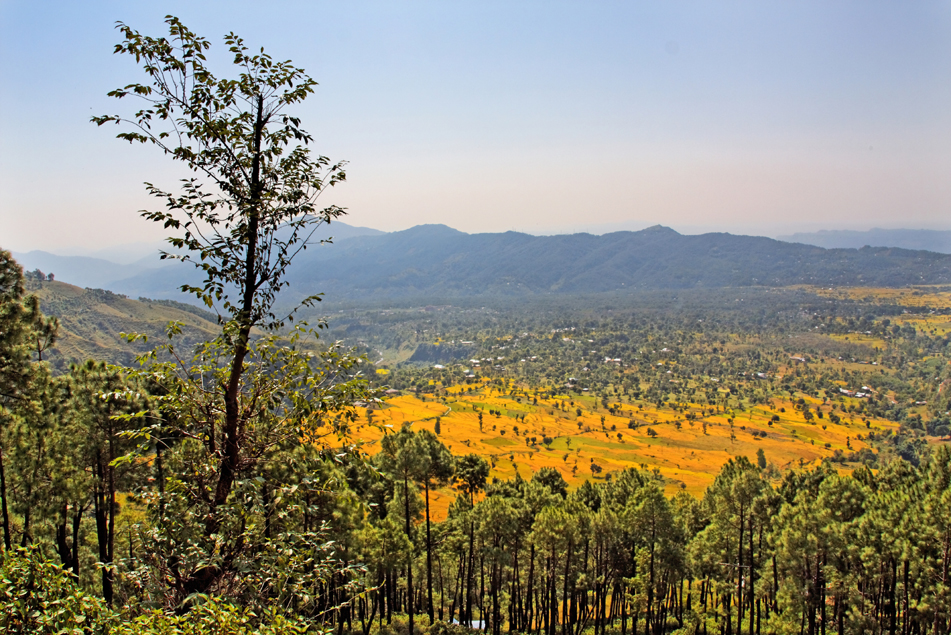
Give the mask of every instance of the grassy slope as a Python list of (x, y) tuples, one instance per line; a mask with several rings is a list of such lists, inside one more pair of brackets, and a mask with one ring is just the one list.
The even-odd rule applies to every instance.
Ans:
[(61, 282), (45, 282), (38, 284), (33, 282), (29, 292), (39, 296), (44, 313), (58, 317), (60, 323), (59, 339), (49, 359), (62, 370), (67, 364), (91, 358), (126, 365), (134, 364), (134, 356), (152, 346), (141, 342), (130, 344), (120, 334), (132, 332), (147, 334), (152, 343), (163, 336), (168, 322), (182, 322), (183, 328), (182, 343), (188, 346), (213, 336), (220, 330), (212, 320), (181, 308), (131, 299), (99, 290), (84, 289)]

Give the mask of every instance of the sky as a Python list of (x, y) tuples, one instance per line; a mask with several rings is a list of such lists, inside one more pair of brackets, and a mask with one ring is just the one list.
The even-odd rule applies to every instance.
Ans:
[(152, 37), (166, 35), (163, 17), (171, 13), (213, 43), (212, 68), (221, 77), (231, 72), (221, 37), (232, 31), (279, 59), (290, 59), (320, 83), (314, 95), (294, 110), (315, 140), (314, 151), (348, 163), (348, 179), (325, 200), (348, 208), (347, 223), (391, 231), (437, 222), (468, 232), (595, 233), (663, 224), (688, 234), (712, 231), (765, 235), (817, 230), (886, 227), (951, 229), (951, 3), (864, 0), (587, 2), (462, 0), (424, 2), (302, 1), (243, 2), (0, 0), (0, 247), (20, 251), (39, 249), (67, 253), (159, 239), (165, 234), (136, 213), (162, 206), (146, 196), (143, 181), (173, 189), (182, 171), (155, 149), (115, 140), (117, 128), (91, 125), (91, 115), (132, 114), (135, 103), (107, 98), (107, 91), (145, 78), (132, 59), (111, 52), (120, 40), (116, 20)]

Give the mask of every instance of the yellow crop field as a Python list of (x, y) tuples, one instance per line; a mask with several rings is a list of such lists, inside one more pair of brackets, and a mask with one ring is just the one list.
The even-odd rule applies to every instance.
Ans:
[(864, 301), (875, 304), (896, 304), (913, 307), (951, 308), (951, 292), (945, 287), (930, 287), (926, 286), (898, 288), (852, 287), (838, 287), (832, 288), (805, 286), (803, 288), (824, 297)]
[[(799, 286), (803, 289), (824, 297), (883, 305), (897, 305), (914, 309), (911, 313), (892, 317), (889, 322), (899, 325), (910, 325), (919, 331), (941, 336), (947, 335), (951, 330), (951, 316), (917, 312), (923, 310), (938, 311), (951, 308), (951, 293), (946, 286), (922, 286), (898, 288), (846, 287), (831, 288), (808, 286)], [(885, 342), (880, 338), (854, 333), (846, 335), (830, 335), (835, 339), (875, 347), (884, 348)]]
[[(543, 400), (538, 393), (523, 390), (515, 397), (488, 386), (468, 387), (450, 386), (442, 397), (405, 395), (393, 396), (365, 413), (352, 429), (352, 436), (370, 455), (379, 451), (379, 438), (409, 422), (415, 430), (435, 430), (438, 416), (440, 440), (456, 455), (475, 453), (491, 462), (490, 478), (510, 479), (517, 473), (527, 479), (544, 466), (558, 470), (572, 488), (591, 478), (604, 479), (612, 472), (632, 467), (657, 471), (664, 478), (669, 494), (682, 489), (700, 496), (729, 458), (745, 455), (755, 462), (759, 448), (776, 471), (816, 464), (838, 450), (847, 453), (866, 447), (866, 434), (898, 428), (898, 424), (887, 421), (844, 416), (837, 425), (828, 420), (829, 407), (814, 399), (805, 399), (813, 412), (822, 411), (825, 417), (808, 422), (790, 400), (773, 399), (769, 406), (711, 414), (711, 409), (689, 404), (685, 412), (638, 403), (622, 403), (614, 415), (590, 397), (557, 396)], [(435, 493), (433, 501), (435, 517), (442, 518), (456, 493), (448, 489)]]

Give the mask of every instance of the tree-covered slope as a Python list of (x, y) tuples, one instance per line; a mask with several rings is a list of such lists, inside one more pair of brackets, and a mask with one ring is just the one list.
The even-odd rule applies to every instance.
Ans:
[[(164, 335), (166, 327), (170, 322), (180, 322), (184, 326), (180, 345), (189, 350), (194, 343), (215, 337), (217, 330), (215, 316), (192, 306), (170, 301), (136, 300), (102, 289), (84, 289), (61, 282), (46, 282), (28, 281), (28, 291), (38, 296), (44, 313), (58, 318), (60, 326), (58, 340), (49, 358), (52, 364), (61, 370), (71, 363), (94, 359), (127, 366), (134, 365), (134, 356), (146, 350)], [(150, 342), (130, 343), (120, 334), (132, 332), (146, 334)]]
[(291, 275), (291, 293), (302, 295), (322, 291), (334, 298), (347, 297), (437, 295), (441, 296), (490, 295), (573, 294), (638, 289), (669, 289), (757, 286), (784, 286), (796, 284), (894, 286), (917, 283), (945, 283), (951, 281), (951, 256), (927, 252), (885, 248), (843, 249), (830, 250), (758, 237), (712, 234), (685, 236), (659, 225), (639, 232), (620, 232), (599, 236), (584, 234), (539, 237), (513, 232), (498, 234), (467, 234), (442, 226), (419, 226), (403, 232), (353, 239), (333, 249), (319, 250), (302, 258)]
[[(468, 234), (440, 225), (425, 225), (398, 232), (350, 237), (335, 244), (317, 246), (302, 253), (290, 271), (283, 299), (290, 302), (320, 292), (333, 300), (481, 296), (518, 296), (612, 292), (643, 289), (680, 289), (809, 284), (831, 286), (895, 286), (951, 283), (951, 255), (891, 248), (829, 249), (759, 237), (725, 234), (682, 235), (669, 228), (657, 226), (636, 232), (619, 232), (598, 236), (587, 234), (535, 236), (515, 232)], [(111, 289), (128, 295), (189, 300), (176, 290), (183, 283), (196, 284), (201, 280), (196, 271), (180, 265), (146, 272), (111, 284)]]

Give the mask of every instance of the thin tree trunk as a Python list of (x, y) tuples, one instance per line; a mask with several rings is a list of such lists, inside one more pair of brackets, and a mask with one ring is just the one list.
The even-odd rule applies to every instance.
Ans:
[(562, 635), (567, 635), (567, 630), (569, 623), (569, 586), (570, 569), (573, 547), (573, 542), (569, 539), (567, 554), (565, 562), (565, 567), (563, 583), (562, 604), (563, 602), (562, 613)]
[(474, 531), (474, 521), (470, 520), (468, 561), (466, 571), (465, 615), (465, 624), (471, 628), (472, 624), (472, 617), (473, 573)]
[[(20, 547), (26, 548), (30, 543), (30, 538), (32, 515), (32, 503), (26, 506), (23, 516), (23, 523), (20, 542)], [(28, 488), (27, 493), (27, 501), (31, 498), (32, 491)]]
[(909, 606), (909, 562), (906, 558), (903, 563), (903, 627), (902, 629), (903, 635), (909, 635)]
[(108, 455), (109, 463), (107, 467), (108, 479), (108, 507), (107, 560), (109, 572), (110, 584), (110, 593), (107, 602), (111, 605), (113, 597), (114, 572), (113, 565), (115, 558), (115, 522), (117, 511), (115, 469), (112, 463), (115, 459), (114, 436), (113, 430), (110, 425), (109, 456)]
[(530, 547), (530, 557), (526, 595), (528, 600), (525, 605), (525, 615), (522, 622), (531, 631), (533, 614), (532, 607), (534, 579), (535, 575), (534, 571), (535, 559), (535, 546), (533, 541)]
[(439, 612), (439, 620), (443, 621), (444, 617), (445, 591), (444, 587), (445, 583), (443, 569), (441, 561), (441, 557), (437, 556), (437, 565), (439, 573), (439, 591), (440, 595)]
[(386, 615), (387, 625), (392, 624), (392, 615), (394, 599), (394, 591), (395, 583), (393, 579), (393, 569), (389, 568), (387, 571), (386, 580), (386, 589), (387, 587), (386, 599), (387, 617)]
[(68, 511), (68, 505), (64, 503), (61, 509), (60, 520), (56, 525), (56, 539), (57, 551), (60, 557), (60, 560), (64, 569), (70, 569), (72, 562), (72, 553), (67, 539), (68, 531), (67, 527), (69, 522)]
[(433, 591), (432, 568), (432, 546), (430, 518), (429, 478), (424, 479), (426, 511), (426, 529), (427, 551), (427, 606), (430, 625), (434, 622)]
[(621, 598), (621, 635), (626, 635), (627, 619), (627, 606), (628, 604), (626, 594), (626, 588), (623, 581), (620, 586), (621, 590), (620, 592)]
[(0, 515), (2, 515), (3, 537), (5, 550), (8, 551), (12, 549), (10, 526), (7, 499), (7, 491), (4, 467), (4, 458), (2, 445), (0, 448)]
[(82, 519), (87, 503), (81, 506), (77, 503), (74, 508), (74, 512), (72, 520), (72, 554), (73, 558), (71, 566), (75, 576), (78, 578), (80, 573), (79, 556), (79, 537)]
[(820, 629), (821, 635), (826, 635), (826, 602), (827, 598), (826, 593), (825, 564), (826, 566), (826, 554), (823, 552), (821, 563), (817, 562), (817, 577), (819, 588), (820, 624)]
[(484, 540), (480, 540), (480, 551), (484, 554), (479, 557), (480, 571), (480, 585), (478, 599), (478, 604), (480, 612), (480, 630), (486, 630), (486, 618), (484, 602), (485, 602), (485, 555), (484, 557), (485, 547)]
[[(260, 177), (261, 154), (260, 150), (263, 133), (263, 96), (258, 95), (253, 142), (252, 172), (251, 176), (248, 227), (244, 271), (244, 291), (239, 315), (235, 351), (224, 396), (225, 407), (224, 450), (218, 474), (213, 507), (219, 507), (226, 502), (234, 483), (240, 458), (240, 432), (239, 428), (240, 410), (238, 401), (241, 379), (244, 373), (243, 362), (248, 353), (248, 344), (253, 323), (254, 297), (258, 284), (256, 265), (260, 216), (260, 197), (262, 187)], [(210, 528), (212, 533), (217, 529), (218, 521), (216, 515), (212, 514), (206, 527), (206, 533)]]
[(742, 625), (744, 601), (743, 586), (743, 542), (745, 525), (743, 517), (744, 515), (744, 506), (741, 502), (739, 513), (739, 533), (737, 563), (737, 581), (736, 585), (737, 613), (736, 631), (737, 635), (742, 635)]
[(753, 515), (751, 512), (750, 517), (750, 523), (748, 535), (749, 580), (749, 588), (748, 592), (749, 604), (749, 635), (754, 635), (754, 618), (755, 608), (754, 604), (755, 600), (754, 585), (754, 534)]
[[(408, 622), (408, 629), (409, 635), (414, 635), (413, 580), (412, 571), (413, 567), (412, 558), (412, 546), (411, 551), (407, 566), (407, 600)], [(404, 470), (404, 497), (405, 527), (406, 535), (411, 545), (411, 532), (408, 483), (408, 475)]]
[(96, 467), (96, 482), (94, 494), (94, 510), (96, 521), (97, 537), (99, 556), (99, 560), (102, 565), (101, 572), (101, 581), (103, 598), (111, 605), (112, 597), (112, 582), (108, 543), (108, 511), (107, 507), (108, 495), (105, 489), (107, 481), (102, 457), (98, 455)]
[(891, 559), (891, 574), (889, 596), (889, 615), (890, 619), (889, 630), (890, 635), (895, 635), (897, 628), (897, 601), (896, 597), (897, 581), (897, 560)]

